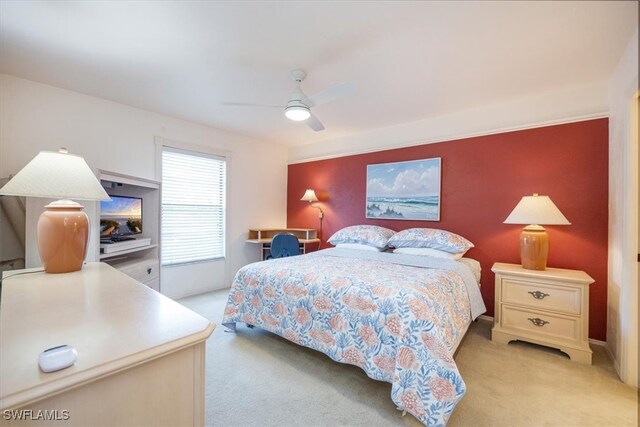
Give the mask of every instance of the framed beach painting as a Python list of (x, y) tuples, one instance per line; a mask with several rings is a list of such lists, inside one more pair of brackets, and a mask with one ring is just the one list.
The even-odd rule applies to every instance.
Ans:
[(440, 217), (441, 158), (426, 159), (392, 163), (367, 165), (366, 200), (366, 218), (439, 221)]

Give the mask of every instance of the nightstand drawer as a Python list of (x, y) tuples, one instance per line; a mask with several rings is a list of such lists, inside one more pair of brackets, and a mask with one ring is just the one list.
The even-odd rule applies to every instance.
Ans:
[(503, 305), (501, 309), (502, 321), (501, 327), (506, 330), (514, 330), (525, 333), (529, 335), (534, 334), (565, 341), (571, 341), (578, 342), (580, 337), (580, 319), (551, 315)]
[(553, 311), (577, 315), (581, 314), (581, 303), (582, 301), (581, 288), (537, 283), (523, 280), (503, 279), (501, 283), (502, 298), (502, 302), (507, 303), (520, 305), (528, 307)]

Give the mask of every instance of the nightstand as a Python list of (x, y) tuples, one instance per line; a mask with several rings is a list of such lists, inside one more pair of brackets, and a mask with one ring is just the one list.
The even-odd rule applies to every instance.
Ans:
[(527, 270), (520, 265), (501, 263), (495, 263), (491, 269), (495, 274), (495, 304), (494, 325), (492, 331), (492, 341), (506, 344), (513, 340), (522, 340), (559, 349), (570, 356), (572, 361), (591, 365), (592, 353), (588, 341), (589, 295), (589, 285), (595, 281), (583, 271), (553, 268), (542, 270)]

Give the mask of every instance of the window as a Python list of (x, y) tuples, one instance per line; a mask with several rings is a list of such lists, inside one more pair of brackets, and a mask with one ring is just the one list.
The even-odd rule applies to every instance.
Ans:
[(221, 258), (225, 256), (225, 211), (226, 161), (223, 157), (166, 147), (162, 149), (162, 206), (161, 210), (162, 222), (161, 232), (162, 242), (161, 260), (163, 265), (172, 265)]

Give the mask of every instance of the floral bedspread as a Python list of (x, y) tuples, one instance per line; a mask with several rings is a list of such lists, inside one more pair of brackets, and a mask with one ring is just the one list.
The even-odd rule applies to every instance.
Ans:
[(455, 406), (465, 393), (466, 387), (452, 357), (454, 348), (471, 321), (469, 294), (460, 274), (450, 270), (407, 266), (379, 260), (326, 255), (326, 250), (305, 255), (259, 262), (245, 266), (237, 274), (230, 292), (222, 324), (233, 329), (237, 321), (254, 325), (279, 335), (293, 342), (322, 352), (336, 361), (360, 366), (371, 378), (392, 383), (391, 398), (400, 410), (406, 410), (427, 426), (444, 426)]

